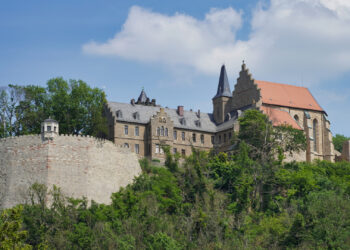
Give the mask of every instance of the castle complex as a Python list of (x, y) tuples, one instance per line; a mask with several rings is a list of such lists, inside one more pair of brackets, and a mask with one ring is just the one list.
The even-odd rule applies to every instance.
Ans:
[(192, 146), (199, 149), (206, 150), (214, 149), (225, 152), (230, 150), (232, 136), (234, 132), (238, 132), (239, 128), (238, 119), (246, 109), (256, 109), (266, 114), (274, 126), (289, 125), (296, 129), (303, 130), (307, 139), (307, 150), (293, 156), (292, 160), (311, 161), (315, 159), (334, 161), (334, 150), (330, 128), (330, 123), (327, 119), (327, 114), (320, 106), (307, 88), (284, 84), (255, 80), (243, 62), (233, 93), (231, 91), (224, 64), (222, 66), (216, 95), (212, 98), (213, 108), (213, 113), (202, 113), (198, 111), (186, 111), (183, 106), (178, 106), (177, 109), (164, 108), (156, 104), (155, 99), (150, 100), (143, 89), (136, 102), (133, 98), (129, 103), (108, 102), (107, 109), (107, 114), (109, 129), (109, 139), (116, 144), (129, 149), (141, 157), (156, 158), (161, 159), (165, 157), (161, 145), (169, 145), (173, 153), (179, 153), (185, 156), (190, 154)]

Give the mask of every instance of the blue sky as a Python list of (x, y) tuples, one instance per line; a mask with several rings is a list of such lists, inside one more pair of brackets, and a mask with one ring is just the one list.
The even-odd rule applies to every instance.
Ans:
[(350, 0), (279, 0), (249, 1), (245, 0), (227, 1), (223, 0), (131, 1), (120, 0), (108, 1), (89, 1), (85, 0), (65, 1), (19, 1), (2, 1), (0, 9), (0, 86), (11, 84), (32, 84), (44, 86), (49, 78), (60, 76), (66, 79), (81, 79), (93, 86), (105, 89), (109, 101), (129, 102), (131, 98), (136, 98), (143, 87), (150, 98), (156, 98), (159, 104), (174, 108), (178, 105), (184, 105), (186, 109), (200, 109), (204, 112), (212, 112), (211, 98), (215, 95), (221, 63), (226, 64), (232, 91), (242, 63), (243, 58), (255, 79), (307, 86), (326, 111), (331, 122), (332, 132), (350, 136), (348, 125), (350, 121), (350, 86)]

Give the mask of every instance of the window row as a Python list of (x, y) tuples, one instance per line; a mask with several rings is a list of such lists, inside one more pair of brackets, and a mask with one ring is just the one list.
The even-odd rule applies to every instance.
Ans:
[[(160, 144), (156, 144), (155, 147), (155, 153), (158, 154), (164, 154), (164, 151), (161, 145)], [(186, 151), (185, 149), (181, 149), (181, 155), (184, 156), (186, 155)], [(177, 152), (177, 148), (173, 148), (173, 154), (176, 154)]]
[[(124, 125), (124, 134), (127, 135), (129, 134), (129, 126), (128, 125)], [(134, 131), (134, 136), (139, 136), (139, 127), (137, 126), (135, 126)]]
[[(197, 141), (197, 135), (196, 133), (192, 133), (192, 141), (195, 142)], [(204, 134), (201, 134), (200, 137), (200, 141), (203, 145), (205, 141), (205, 139)], [(181, 132), (181, 140), (184, 141), (185, 141), (186, 138), (185, 133), (186, 132)], [(177, 132), (175, 129), (173, 133), (174, 140), (177, 140)]]
[(168, 136), (168, 128), (164, 128), (164, 126), (160, 126), (162, 127), (157, 127), (157, 136)]
[[(134, 152), (137, 154), (139, 154), (139, 150), (140, 150), (139, 144), (134, 144)], [(124, 143), (123, 147), (124, 145), (124, 148), (130, 148), (129, 144), (128, 143)]]
[(223, 142), (224, 143), (225, 143), (230, 140), (231, 140), (232, 136), (232, 133), (230, 132), (228, 133), (226, 135), (226, 133), (222, 135), (218, 135), (217, 138), (217, 143), (220, 144)]

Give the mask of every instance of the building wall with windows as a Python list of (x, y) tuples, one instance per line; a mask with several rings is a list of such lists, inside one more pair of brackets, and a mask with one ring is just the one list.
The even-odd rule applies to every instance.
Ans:
[[(167, 145), (171, 146), (171, 152), (189, 155), (192, 147), (208, 151), (212, 149), (219, 151), (229, 152), (232, 148), (232, 136), (239, 131), (239, 125), (238, 118), (243, 115), (246, 109), (257, 109), (266, 114), (274, 126), (289, 125), (296, 129), (303, 130), (307, 140), (307, 150), (293, 156), (288, 156), (287, 160), (304, 160), (311, 161), (315, 159), (334, 161), (335, 156), (330, 127), (330, 123), (327, 119), (327, 114), (319, 105), (307, 88), (290, 85), (255, 80), (243, 62), (233, 93), (231, 90), (224, 65), (221, 69), (217, 92), (212, 100), (213, 106), (213, 113), (201, 113), (200, 111), (184, 110), (183, 106), (179, 106), (175, 109), (163, 108), (156, 104), (155, 98), (151, 102), (143, 89), (137, 101), (133, 99), (128, 103), (109, 102), (106, 108), (108, 121), (110, 130), (108, 138), (120, 146), (127, 147), (132, 151), (137, 153), (139, 157), (164, 158), (164, 153), (161, 145)], [(139, 134), (134, 132), (137, 126)]]

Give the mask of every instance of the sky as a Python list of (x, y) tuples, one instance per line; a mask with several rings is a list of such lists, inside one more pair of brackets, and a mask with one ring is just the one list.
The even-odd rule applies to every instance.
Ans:
[(161, 106), (172, 108), (182, 105), (187, 109), (199, 110), (212, 113), (212, 98), (216, 93), (221, 65), (225, 63), (232, 92), (244, 59), (247, 66), (255, 79), (284, 83), (307, 87), (328, 115), (332, 132), (350, 136), (350, 114), (349, 110), (350, 104), (350, 0), (344, 0), (182, 0), (172, 1), (150, 0), (135, 1), (115, 0), (107, 1), (73, 0), (48, 1), (44, 0), (14, 0), (0, 2), (0, 86), (11, 84), (26, 85), (30, 84), (44, 86), (48, 80), (54, 77), (62, 77), (66, 79), (81, 79), (90, 85), (105, 90), (108, 101), (128, 102), (133, 98), (137, 98), (143, 88), (151, 99), (155, 98)]

